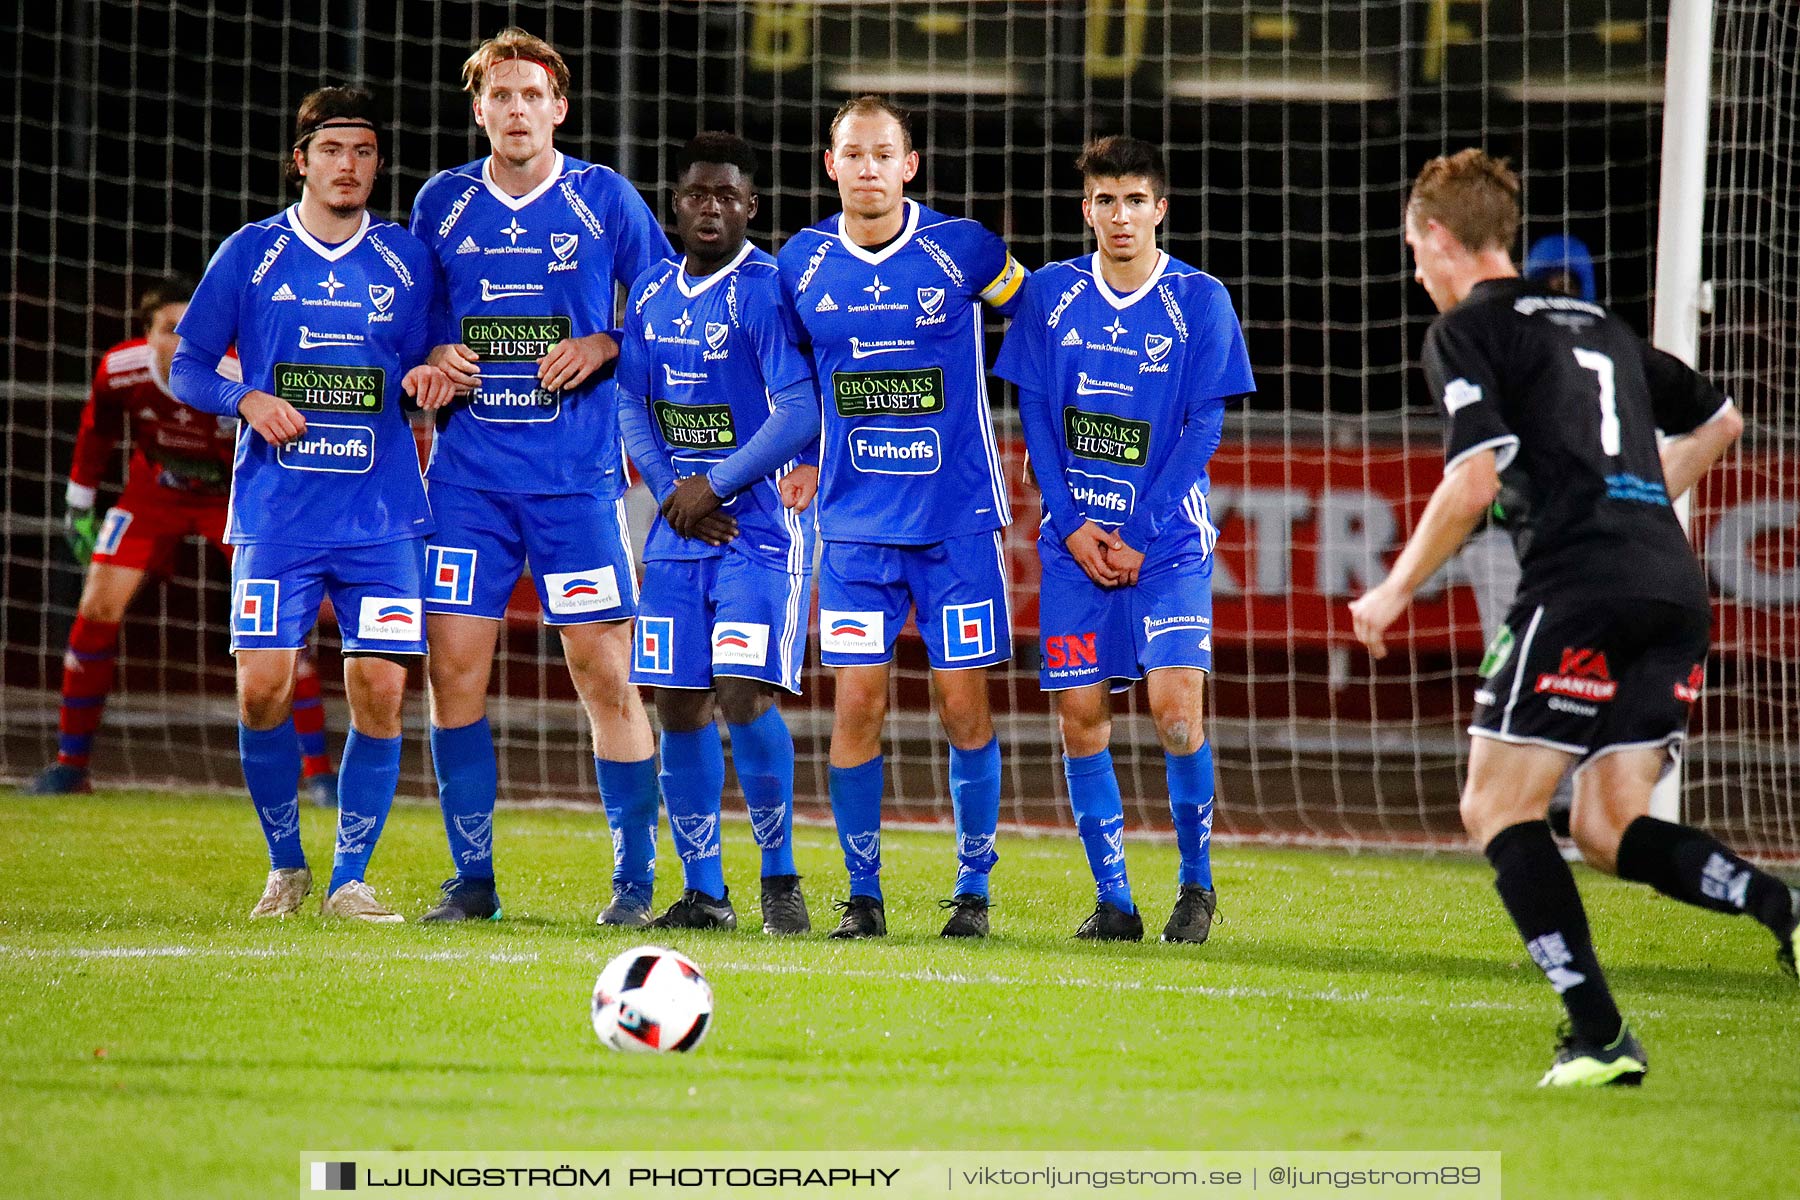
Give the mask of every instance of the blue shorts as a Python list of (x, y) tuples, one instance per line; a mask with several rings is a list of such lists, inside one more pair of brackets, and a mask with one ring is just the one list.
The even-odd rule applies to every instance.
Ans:
[(1155, 669), (1180, 667), (1212, 671), (1211, 558), (1180, 565), (1139, 582), (1136, 586), (1107, 589), (1095, 584), (1066, 553), (1045, 554), (1040, 543), (1040, 559), (1043, 565), (1040, 595), (1040, 687), (1046, 691), (1061, 691), (1104, 682), (1119, 692)]
[(759, 562), (743, 554), (731, 553), (699, 560), (666, 560), (647, 563), (636, 623), (631, 683), (671, 688), (710, 689), (719, 675), (757, 679), (799, 694), (809, 621), (810, 578)]
[(533, 495), (480, 490), (434, 480), (428, 484), (428, 495), (437, 529), (427, 545), (426, 612), (501, 619), (528, 558), (546, 624), (556, 625), (617, 621), (635, 613), (637, 589), (624, 502), (592, 494)]
[(426, 539), (412, 538), (370, 546), (318, 548), (262, 543), (238, 546), (232, 558), (232, 652), (250, 649), (299, 649), (316, 623), (322, 598), (328, 594), (336, 613), (344, 652), (415, 655), (426, 653), (422, 592)]
[(1001, 531), (973, 534), (925, 545), (892, 545), (849, 542), (824, 542), (819, 568), (822, 662), (833, 667), (886, 663), (892, 659), (894, 644), (910, 610), (914, 613), (932, 668), (946, 670), (984, 667), (1009, 660), (1012, 651), (1009, 597)]

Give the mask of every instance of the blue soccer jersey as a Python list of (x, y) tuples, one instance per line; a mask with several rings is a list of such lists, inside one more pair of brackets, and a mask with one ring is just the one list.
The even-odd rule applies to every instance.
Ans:
[(559, 341), (614, 330), (615, 291), (673, 252), (647, 205), (627, 181), (608, 168), (559, 155), (548, 179), (526, 196), (513, 197), (493, 182), (486, 158), (435, 176), (420, 192), (412, 209), (412, 231), (430, 248), (444, 271), (448, 299), (437, 341), (466, 344), (480, 356), (481, 386), (441, 421), (427, 476), (468, 488), (526, 494), (621, 493), (625, 485), (616, 422), (616, 391), (610, 376), (591, 377), (578, 387), (552, 392), (538, 387), (536, 361)]
[(424, 361), (433, 345), (437, 268), (429, 253), (402, 226), (365, 217), (356, 235), (333, 247), (319, 242), (300, 225), (297, 206), (232, 234), (213, 257), (178, 327), (185, 359), (191, 350), (211, 365), (235, 344), (244, 384), (220, 388), (210, 371), (177, 393), (187, 404), (224, 415), (236, 415), (236, 405), (250, 388), (291, 402), (308, 424), (303, 437), (276, 448), (243, 422), (239, 424), (226, 540), (235, 545), (271, 543), (302, 547), (360, 546), (421, 537), (433, 532), (412, 432), (402, 407), (404, 374)]
[(795, 235), (783, 248), (778, 258), (784, 294), (811, 344), (823, 399), (819, 532), (826, 540), (919, 546), (1004, 527), (1012, 519), (989, 407), (983, 344), (983, 302), (1010, 316), (1027, 272), (1010, 257), (1002, 240), (973, 220), (946, 216), (908, 200), (905, 224), (897, 239), (874, 252), (857, 246), (843, 233), (841, 213)]
[(996, 362), (995, 373), (1017, 384), (1028, 449), (1043, 494), (1047, 552), (1067, 556), (1063, 541), (1087, 519), (1113, 531), (1146, 556), (1143, 574), (1210, 555), (1217, 536), (1208, 507), (1206, 465), (1220, 441), (1226, 402), (1256, 389), (1243, 337), (1228, 294), (1219, 281), (1162, 253), (1151, 277), (1131, 295), (1117, 295), (1100, 275), (1098, 255), (1046, 265), (1027, 282), (1024, 299)]
[[(636, 408), (638, 433), (626, 428), (632, 456), (660, 501), (680, 479), (704, 471), (739, 528), (732, 547), (770, 566), (796, 574), (810, 571), (812, 559), (807, 533), (814, 520), (783, 507), (776, 481), (799, 461), (817, 459), (818, 397), (811, 367), (797, 343), (797, 333), (781, 302), (775, 259), (747, 243), (733, 262), (698, 280), (688, 275), (679, 261), (665, 261), (647, 271), (633, 286), (627, 308), (616, 377), (622, 404)], [(724, 548), (677, 536), (659, 514), (643, 552), (646, 561), (703, 559), (724, 553)], [(776, 424), (778, 403), (789, 417)]]

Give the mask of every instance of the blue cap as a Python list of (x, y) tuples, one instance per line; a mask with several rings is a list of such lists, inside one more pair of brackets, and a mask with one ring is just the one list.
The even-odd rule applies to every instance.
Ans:
[(1543, 237), (1532, 243), (1521, 271), (1526, 278), (1541, 282), (1556, 274), (1567, 273), (1578, 281), (1580, 298), (1591, 303), (1596, 297), (1595, 275), (1592, 257), (1587, 246), (1579, 238), (1557, 234)]

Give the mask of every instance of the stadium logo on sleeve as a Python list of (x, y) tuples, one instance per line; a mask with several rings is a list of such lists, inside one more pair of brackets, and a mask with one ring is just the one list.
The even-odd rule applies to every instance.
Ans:
[(413, 642), (421, 640), (424, 632), (422, 601), (416, 598), (405, 598), (366, 596), (361, 599), (357, 632), (358, 639)]
[(640, 616), (636, 620), (636, 643), (634, 657), (634, 670), (640, 673), (665, 675), (672, 674), (673, 630), (673, 618)]
[(478, 552), (472, 549), (432, 545), (427, 547), (427, 600), (432, 603), (465, 606), (471, 604)]
[(233, 633), (239, 637), (257, 637), (274, 636), (277, 632), (280, 584), (278, 580), (266, 579), (241, 579), (234, 586), (233, 609)]
[(880, 656), (887, 652), (884, 634), (884, 613), (877, 611), (857, 611), (821, 610), (821, 649), (827, 653)]
[(544, 576), (549, 611), (556, 615), (569, 615), (609, 610), (620, 606), (620, 595), (614, 567), (605, 567), (585, 572), (551, 573)]
[(953, 662), (968, 660), (993, 655), (995, 647), (993, 602), (989, 600), (977, 604), (944, 606), (942, 617), (945, 660)]
[(769, 625), (765, 624), (738, 622), (721, 622), (714, 625), (712, 636), (712, 661), (715, 666), (728, 665), (763, 666), (767, 664), (768, 654)]
[[(291, 239), (284, 233), (279, 235), (273, 245), (266, 250), (250, 279), (252, 285), (259, 285), (269, 270), (280, 256)], [(290, 289), (287, 299), (292, 299), (293, 295)]]

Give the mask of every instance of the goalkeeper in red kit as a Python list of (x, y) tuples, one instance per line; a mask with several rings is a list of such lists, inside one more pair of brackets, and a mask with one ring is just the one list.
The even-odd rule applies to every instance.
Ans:
[[(172, 277), (153, 281), (143, 292), (136, 311), (145, 335), (119, 343), (103, 355), (81, 419), (67, 490), (65, 526), (70, 549), (88, 571), (64, 660), (57, 759), (26, 788), (36, 795), (90, 792), (89, 756), (114, 681), (120, 622), (147, 575), (167, 573), (181, 540), (200, 536), (229, 557), (232, 549), (223, 542), (238, 422), (204, 415), (174, 399), (167, 382), (178, 340), (175, 331), (194, 289), (190, 280)], [(301, 655), (296, 670), (294, 721), (303, 750), (303, 777), (307, 794), (320, 805), (336, 805), (336, 780), (326, 748), (318, 678), (309, 656)], [(134, 447), (122, 495), (102, 520), (96, 510), (97, 491), (128, 425)], [(220, 368), (230, 373), (236, 361), (227, 359)]]

